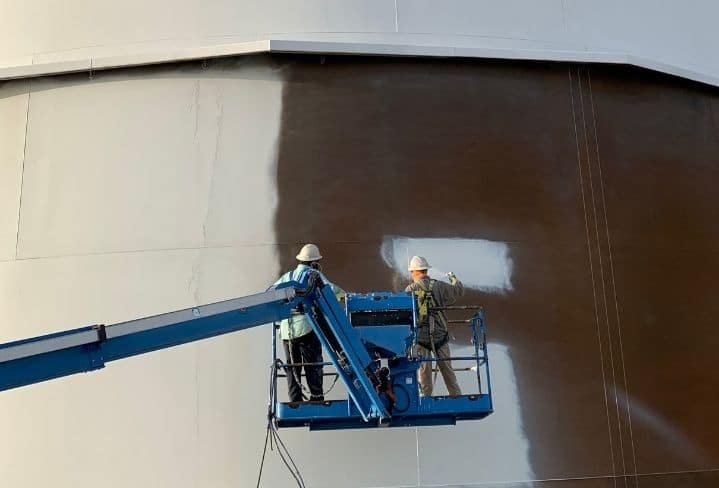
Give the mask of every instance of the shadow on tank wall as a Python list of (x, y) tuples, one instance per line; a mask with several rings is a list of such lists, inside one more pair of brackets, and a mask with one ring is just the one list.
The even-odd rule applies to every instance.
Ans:
[[(713, 328), (718, 311), (716, 277), (719, 271), (719, 202), (714, 193), (719, 176), (719, 94), (713, 89), (633, 68), (483, 61), (422, 61), (403, 59), (281, 56), (287, 65), (277, 171), (279, 201), (275, 223), (282, 269), (292, 268), (299, 243), (314, 241), (323, 249), (325, 273), (347, 290), (399, 289), (405, 278), (396, 272), (412, 253), (407, 243), (434, 243), (435, 265), (476, 284), (462, 302), (483, 304), (488, 312), (491, 340), (506, 346), (514, 369), (524, 431), (529, 444), (529, 459), (535, 479), (598, 478), (580, 486), (613, 486), (623, 478), (629, 485), (660, 486), (662, 477), (643, 475), (694, 470), (707, 472), (692, 479), (693, 486), (713, 486), (718, 479), (708, 471), (719, 466), (719, 429), (711, 419), (719, 406), (719, 373), (712, 361), (719, 339)], [(487, 286), (481, 263), (493, 262), (474, 242), (507, 247), (508, 286)], [(490, 439), (478, 439), (468, 452), (478, 456), (494, 446)], [(457, 252), (454, 239), (462, 239), (465, 247)]]

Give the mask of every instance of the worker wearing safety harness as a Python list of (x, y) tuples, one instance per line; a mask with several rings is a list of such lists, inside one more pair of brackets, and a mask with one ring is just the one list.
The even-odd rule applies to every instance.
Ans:
[[(448, 273), (449, 283), (430, 279), (427, 273), (430, 266), (426, 259), (420, 256), (413, 256), (410, 262), (409, 269), (413, 282), (404, 290), (413, 293), (417, 296), (418, 316), (417, 357), (428, 358), (434, 356), (438, 359), (437, 366), (445, 382), (449, 395), (454, 396), (462, 394), (450, 361), (441, 359), (450, 358), (449, 339), (446, 315), (440, 310), (431, 310), (432, 308), (448, 306), (454, 303), (456, 299), (464, 294), (464, 287), (452, 272)], [(432, 362), (423, 362), (418, 370), (420, 391), (423, 396), (431, 396), (433, 391), (432, 368)]]
[[(287, 364), (303, 363), (304, 366), (288, 367), (286, 371), (288, 383), (289, 402), (301, 402), (305, 400), (302, 390), (301, 377), (301, 371), (304, 370), (309, 392), (309, 401), (320, 401), (324, 400), (323, 385), (323, 369), (321, 365), (317, 366), (308, 363), (323, 363), (321, 343), (314, 331), (310, 322), (306, 315), (300, 314), (281, 321), (280, 326), (280, 335), (284, 347)], [(305, 274), (313, 270), (319, 272), (324, 282), (330, 285), (332, 289), (339, 298), (343, 297), (345, 293), (342, 289), (331, 283), (320, 271), (319, 261), (322, 257), (318, 248), (315, 244), (305, 244), (295, 258), (300, 262), (295, 269), (284, 274), (275, 282), (273, 286), (292, 281), (302, 281)]]

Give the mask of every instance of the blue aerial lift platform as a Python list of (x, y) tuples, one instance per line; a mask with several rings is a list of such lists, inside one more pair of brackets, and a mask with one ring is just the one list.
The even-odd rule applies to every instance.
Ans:
[[(73, 374), (101, 369), (109, 362), (174, 346), (279, 321), (300, 312), (307, 315), (336, 374), (346, 387), (347, 399), (316, 402), (281, 402), (275, 394), (271, 396), (270, 414), (277, 427), (306, 426), (313, 430), (455, 424), (459, 420), (480, 419), (493, 412), (483, 310), (478, 309), (471, 319), (467, 320), (474, 348), (474, 355), (452, 359), (474, 362), (471, 370), (476, 372), (478, 392), (469, 395), (424, 397), (419, 394), (417, 370), (422, 362), (437, 360), (416, 357), (413, 352), (416, 341), (417, 313), (415, 296), (405, 293), (348, 294), (343, 307), (318, 273), (308, 273), (301, 282), (285, 283), (263, 293), (111, 325), (94, 325), (0, 345), (0, 391), (11, 389)], [(275, 356), (277, 347), (273, 347), (272, 391), (276, 391), (278, 378), (288, 374), (288, 365)], [(276, 326), (273, 330), (273, 346), (276, 341)]]

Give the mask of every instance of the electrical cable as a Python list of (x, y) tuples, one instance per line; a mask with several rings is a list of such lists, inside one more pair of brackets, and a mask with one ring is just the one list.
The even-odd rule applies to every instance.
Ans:
[(272, 364), (270, 371), (269, 397), (267, 419), (267, 427), (265, 441), (258, 476), (256, 487), (260, 486), (268, 442), (270, 446), (270, 450), (274, 450), (273, 443), (277, 448), (277, 452), (290, 473), (295, 480), (298, 488), (306, 488), (303, 478), (287, 447), (281, 439), (279, 435), (275, 421), (274, 407), (277, 396), (275, 384), (275, 377), (279, 360)]
[(256, 487), (259, 488), (262, 476), (262, 473), (266, 454), (267, 450), (268, 441), (270, 437), (270, 431), (269, 426), (266, 430), (266, 434), (265, 439), (259, 471)]
[(277, 451), (281, 459), (296, 481), (299, 488), (305, 488), (305, 484), (300, 472), (289, 451), (279, 436), (276, 425), (272, 424), (271, 425), (272, 434), (277, 446)]
[(259, 488), (260, 486), (262, 476), (263, 468), (267, 450), (268, 440), (271, 440), (270, 435), (270, 426), (273, 415), (273, 410), (275, 390), (274, 385), (274, 377), (276, 369), (276, 362), (273, 363), (270, 369), (269, 384), (268, 392), (269, 392), (268, 404), (266, 436), (261, 459), (256, 487)]

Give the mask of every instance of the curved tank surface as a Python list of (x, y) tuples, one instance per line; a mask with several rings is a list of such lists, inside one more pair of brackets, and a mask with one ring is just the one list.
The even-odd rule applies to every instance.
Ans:
[[(388, 487), (420, 486), (599, 487), (711, 487), (719, 483), (719, 431), (711, 418), (719, 406), (719, 374), (713, 364), (719, 338), (714, 332), (719, 228), (719, 95), (714, 88), (634, 68), (576, 64), (261, 54), (249, 57), (0, 83), (0, 342), (91, 323), (110, 323), (262, 291), (290, 266), (301, 243), (314, 242), (322, 248), (324, 273), (343, 288), (354, 291), (401, 289), (407, 281), (406, 264), (413, 254), (427, 255), (436, 277), (453, 270), (469, 289), (461, 303), (486, 306), (496, 412), (485, 420), (444, 427), (317, 432), (288, 428), (280, 432), (309, 486)], [(115, 363), (104, 370), (5, 392), (0, 397), (0, 475), (7, 486), (255, 486), (264, 438), (271, 331), (268, 326)], [(266, 460), (262, 486), (290, 486), (292, 479), (273, 453)], [(450, 346), (457, 352), (470, 345), (463, 329), (456, 328)]]
[(36, 0), (30, 4), (11, 0), (1, 0), (0, 17), (6, 21), (0, 33), (0, 79), (52, 74), (240, 54), (259, 51), (410, 55), (620, 63), (639, 66), (719, 86), (719, 61), (715, 55), (717, 37), (714, 19), (719, 15), (719, 5), (713, 0), (696, 0), (692, 2), (657, 2), (653, 0), (578, 2), (554, 0), (510, 0), (502, 2), (470, 0), (433, 1), (425, 0), (313, 0), (304, 2), (243, 0), (157, 0), (151, 3), (138, 0), (59, 3), (54, 0)]

